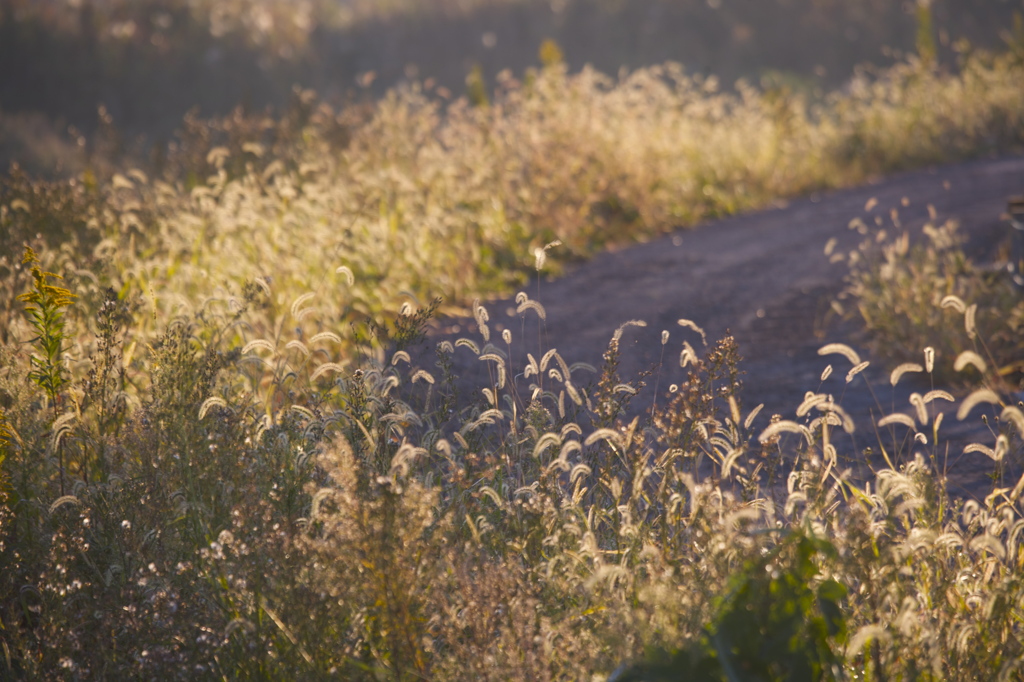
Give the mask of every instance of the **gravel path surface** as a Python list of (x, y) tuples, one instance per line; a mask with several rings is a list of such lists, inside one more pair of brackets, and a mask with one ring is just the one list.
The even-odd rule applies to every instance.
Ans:
[[(539, 330), (531, 313), (525, 323), (514, 312), (514, 299), (486, 302), (494, 336), (507, 326), (513, 333), (512, 366), (522, 367), (525, 353), (554, 348), (570, 363), (583, 360), (597, 367), (615, 329), (627, 320), (642, 319), (648, 326), (627, 328), (622, 337), (622, 373), (625, 378), (662, 361), (661, 330), (671, 331), (658, 381), (662, 389), (684, 377), (678, 361), (683, 339), (700, 351), (700, 335), (677, 325), (678, 318), (688, 318), (705, 329), (709, 343), (732, 331), (743, 355), (744, 412), (762, 402), (765, 406), (755, 423), (764, 426), (773, 412), (792, 419), (807, 389), (833, 393), (858, 424), (858, 432), (836, 446), (852, 455), (877, 442), (871, 425), (882, 415), (868, 385), (882, 400), (884, 413), (909, 407), (909, 393), (931, 389), (904, 379), (894, 392), (888, 383), (889, 364), (879, 361), (847, 386), (844, 379), (850, 364), (840, 356), (821, 357), (816, 352), (825, 342), (842, 341), (854, 346), (864, 359), (871, 359), (864, 348), (850, 342), (858, 330), (849, 323), (825, 323), (831, 299), (842, 287), (846, 265), (829, 263), (822, 250), (835, 237), (837, 250), (852, 250), (864, 238), (847, 226), (856, 216), (870, 224), (877, 214), (889, 224), (890, 209), (897, 208), (903, 227), (915, 235), (928, 218), (928, 205), (934, 206), (940, 220), (955, 218), (969, 239), (969, 251), (983, 262), (1009, 233), (1002, 217), (1008, 196), (1024, 192), (1024, 157), (969, 162), (891, 176), (861, 187), (799, 199), (779, 207), (704, 224), (638, 246), (603, 254), (554, 280), (531, 284), (526, 291), (546, 308), (547, 318)], [(977, 439), (992, 444), (977, 409), (967, 423), (947, 414), (942, 430), (952, 444), (940, 454), (940, 466), (947, 469), (952, 491), (973, 495), (988, 486), (989, 460), (980, 454), (961, 456), (964, 443)], [(486, 386), (485, 365), (462, 347), (455, 352), (456, 370), (466, 388)], [(479, 338), (472, 320), (440, 320), (428, 346), (444, 338)], [(424, 350), (414, 360), (433, 370), (432, 353)], [(836, 371), (823, 385), (818, 378), (830, 362)], [(635, 405), (649, 407), (653, 394), (638, 396)], [(865, 206), (873, 197), (878, 202), (869, 212)]]

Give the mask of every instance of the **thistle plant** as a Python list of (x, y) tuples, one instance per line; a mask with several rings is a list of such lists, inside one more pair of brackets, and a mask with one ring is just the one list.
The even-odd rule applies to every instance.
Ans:
[[(38, 352), (31, 356), (32, 369), (27, 376), (46, 392), (55, 420), (61, 399), (61, 392), (67, 381), (62, 361), (65, 336), (64, 309), (71, 305), (76, 297), (68, 289), (49, 283), (48, 278), (63, 279), (60, 275), (42, 270), (39, 258), (31, 247), (26, 246), (22, 263), (30, 266), (33, 283), (32, 290), (18, 296), (18, 300), (28, 303), (25, 310), (36, 336), (30, 340)], [(62, 448), (58, 447), (61, 495), (65, 494)]]

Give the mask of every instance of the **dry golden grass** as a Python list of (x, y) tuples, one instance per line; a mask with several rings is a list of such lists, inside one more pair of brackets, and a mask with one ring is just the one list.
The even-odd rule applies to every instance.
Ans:
[[(1004, 270), (992, 271), (975, 265), (962, 249), (963, 239), (954, 220), (940, 224), (934, 219), (922, 227), (923, 237), (911, 244), (911, 234), (895, 225), (889, 227), (895, 236), (880, 227), (850, 254), (833, 254), (834, 262), (846, 260), (850, 268), (848, 283), (837, 306), (839, 311), (855, 315), (862, 320), (875, 352), (896, 360), (918, 360), (922, 347), (931, 346), (935, 355), (948, 360), (968, 351), (984, 358), (985, 366), (979, 373), (965, 376), (969, 383), (987, 373), (990, 380), (1014, 391), (1024, 368), (1021, 363), (1024, 352), (1024, 302)], [(953, 366), (947, 362), (939, 373), (944, 380), (954, 379)], [(867, 227), (859, 220), (857, 225), (867, 234)]]
[[(89, 381), (71, 384), (54, 400), (36, 395), (21, 378), (24, 364), (4, 346), (1, 387), (8, 398), (0, 598), (5, 674), (32, 677), (335, 679), (606, 679), (620, 663), (664, 649), (669, 668), (702, 659), (709, 679), (724, 679), (725, 665), (765, 670), (771, 680), (805, 669), (808, 679), (1014, 679), (1020, 663), (1022, 482), (1007, 481), (983, 501), (952, 502), (931, 463), (944, 442), (931, 396), (896, 426), (927, 436), (890, 455), (902, 466), (875, 470), (866, 481), (840, 469), (835, 432), (846, 427), (841, 405), (824, 398), (798, 410), (799, 422), (761, 416), (738, 402), (736, 343), (726, 338), (693, 359), (681, 386), (644, 422), (621, 420), (634, 384), (615, 373), (617, 341), (610, 340), (604, 371), (595, 383), (552, 351), (526, 376), (514, 378), (500, 351), (478, 339), (440, 352), (472, 352), (502, 368), (489, 401), (451, 414), (434, 395), (452, 379), (431, 368), (410, 367), (402, 351), (346, 372), (330, 338), (308, 339), (294, 332), (232, 348), (230, 329), (246, 327), (265, 293), (252, 287), (241, 312), (175, 321), (154, 345), (143, 367), (126, 377), (145, 389), (130, 398), (120, 371), (136, 325), (130, 311), (113, 296), (101, 309)], [(1021, 454), (1024, 413), (986, 388), (960, 403), (960, 418), (985, 411), (997, 426), (991, 441), (967, 449), (994, 467)], [(59, 497), (55, 452), (60, 446), (72, 488)], [(54, 421), (38, 400), (71, 410)], [(301, 301), (288, 313), (287, 329), (306, 315)], [(769, 645), (775, 633), (801, 634)]]
[[(492, 105), (473, 107), (464, 100), (451, 102), (419, 86), (395, 90), (370, 110), (335, 112), (304, 93), (282, 120), (236, 117), (207, 127), (196, 120), (157, 178), (125, 170), (98, 184), (92, 175), (47, 190), (76, 215), (55, 221), (40, 190), (14, 182), (0, 216), (11, 249), (27, 238), (72, 232), (71, 241), (55, 236), (52, 269), (90, 271), (95, 284), (147, 297), (159, 320), (216, 292), (225, 300), (247, 280), (273, 281), (270, 327), (295, 297), (312, 290), (322, 323), (348, 335), (347, 323), (396, 309), (408, 294), (423, 302), (442, 295), (450, 306), (465, 306), (480, 293), (509, 291), (532, 273), (535, 249), (558, 240), (562, 245), (547, 252), (548, 273), (570, 259), (712, 217), (762, 206), (777, 198), (858, 182), (873, 174), (1019, 144), (1024, 95), (1018, 85), (1023, 66), (1014, 54), (965, 56), (962, 71), (950, 75), (913, 60), (871, 79), (866, 74), (819, 103), (742, 86), (738, 93), (720, 92), (712, 80), (693, 79), (673, 65), (644, 69), (615, 80), (589, 70), (571, 76), (557, 62), (519, 81), (507, 75)], [(341, 302), (325, 300), (323, 293), (342, 290)], [(355, 275), (355, 285), (342, 289), (347, 271)]]
[[(992, 436), (966, 450), (992, 472), (996, 487), (983, 500), (951, 501), (933, 464), (945, 441), (933, 393), (919, 397), (887, 427), (907, 431), (906, 445), (864, 479), (839, 468), (858, 454), (839, 451), (837, 430), (853, 427), (830, 397), (810, 395), (793, 421), (759, 413), (740, 402), (736, 342), (728, 338), (686, 355), (685, 373), (643, 421), (622, 418), (642, 379), (617, 375), (618, 336), (611, 338), (599, 375), (547, 348), (518, 376), (489, 334), (439, 347), (437, 366), (413, 367), (404, 348), (431, 313), (403, 303), (445, 294), (451, 306), (466, 306), (479, 294), (510, 289), (534, 270), (680, 225), (916, 163), (952, 158), (1020, 142), (1024, 104), (1017, 56), (976, 54), (954, 76), (913, 60), (815, 103), (744, 87), (727, 94), (668, 65), (613, 78), (552, 64), (518, 82), (509, 76), (490, 105), (475, 107), (417, 87), (395, 91), (365, 114), (338, 114), (304, 95), (282, 121), (240, 117), (209, 125), (198, 122), (155, 174), (128, 169), (46, 184), (15, 173), (7, 179), (0, 214), (0, 329), (0, 668), (7, 677), (43, 679), (607, 679), (624, 660), (649, 659), (652, 667), (702, 665), (709, 679), (724, 679), (729, 666), (761, 671), (761, 679), (1015, 679), (1021, 672), (1023, 482), (1008, 476), (1021, 461), (1024, 415), (993, 380), (958, 403), (960, 419), (985, 414)], [(75, 298), (30, 321), (16, 300), (33, 286), (19, 258), (23, 241), (36, 245), (43, 270), (61, 273)], [(494, 371), (476, 403), (455, 404), (450, 355), (470, 352)], [(917, 265), (895, 246), (879, 269), (862, 272), (859, 296), (882, 295)], [(938, 244), (923, 258), (928, 292), (912, 305), (927, 320), (944, 253)], [(964, 302), (958, 323), (988, 345), (984, 311)], [(852, 378), (865, 364), (842, 345), (829, 348), (849, 358)], [(964, 372), (987, 361), (976, 351), (955, 363)], [(519, 315), (545, 314), (522, 293)], [(61, 380), (33, 383), (42, 367)], [(477, 322), (489, 322), (485, 306), (472, 305)], [(916, 367), (895, 366), (892, 384)]]

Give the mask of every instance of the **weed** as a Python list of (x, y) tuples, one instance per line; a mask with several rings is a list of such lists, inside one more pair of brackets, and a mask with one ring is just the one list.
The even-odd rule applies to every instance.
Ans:
[[(877, 352), (897, 361), (913, 361), (919, 357), (920, 348), (930, 345), (937, 357), (954, 359), (967, 350), (981, 354), (992, 365), (993, 375), (1011, 387), (1020, 376), (1021, 336), (1024, 305), (1009, 279), (998, 272), (987, 272), (972, 262), (964, 253), (957, 223), (950, 221), (940, 223), (934, 219), (922, 227), (924, 238), (912, 240), (905, 230), (893, 236), (880, 229), (849, 254), (834, 254), (833, 260), (847, 260), (850, 268), (847, 288), (840, 297), (840, 311), (845, 298), (851, 300)], [(938, 376), (945, 381), (953, 378), (953, 364), (941, 363)], [(867, 231), (862, 222), (856, 219), (850, 225)], [(957, 315), (964, 316), (962, 323), (956, 320)]]
[[(34, 289), (19, 296), (19, 300), (28, 304), (25, 308), (31, 326), (37, 335), (29, 341), (39, 350), (39, 354), (33, 354), (30, 361), (33, 369), (26, 376), (46, 393), (52, 413), (52, 417), (55, 430), (63, 397), (63, 389), (67, 381), (63, 359), (66, 337), (64, 331), (64, 309), (74, 302), (75, 297), (68, 289), (50, 284), (48, 278), (62, 279), (59, 275), (43, 271), (39, 265), (39, 259), (30, 247), (26, 247), (22, 263), (30, 266)], [(65, 494), (65, 472), (63, 447), (59, 435), (55, 434), (54, 439), (58, 456), (61, 496)]]
[[(538, 342), (522, 367), (512, 367), (512, 332), (493, 339), (481, 291), (506, 290), (602, 246), (913, 163), (953, 158), (1020, 141), (1020, 62), (1014, 55), (968, 55), (955, 75), (915, 58), (815, 103), (791, 92), (723, 91), (670, 65), (607, 78), (589, 69), (573, 75), (553, 48), (525, 85), (505, 74), (487, 107), (447, 100), (413, 83), (351, 118), (299, 91), (294, 111), (278, 122), (239, 114), (219, 122), (188, 121), (184, 143), (156, 175), (121, 167), (53, 186), (12, 174), (0, 205), (0, 227), (44, 247), (24, 250), (30, 276), (0, 255), (5, 300), (27, 302), (27, 317), (9, 313), (0, 352), (0, 676), (35, 679), (604, 679), (623, 662), (641, 662), (619, 675), (643, 680), (683, 671), (715, 679), (1014, 679), (1022, 671), (1024, 479), (1017, 480), (1024, 414), (1004, 389), (1020, 341), (1017, 306), (961, 256), (952, 225), (932, 223), (921, 247), (902, 237), (853, 258), (849, 298), (860, 302), (883, 350), (908, 353), (889, 380), (923, 370), (938, 386), (877, 423), (884, 468), (851, 451), (835, 430), (853, 428), (839, 400), (811, 392), (789, 420), (775, 414), (760, 432), (742, 402), (742, 360), (730, 336), (709, 344), (693, 321), (678, 322), (706, 342), (700, 354), (687, 342), (662, 346), (682, 367), (658, 369), (657, 397), (645, 413), (632, 400), (651, 375), (621, 376), (621, 327), (610, 341), (596, 381), (581, 381), (583, 366)], [(989, 437), (964, 449), (993, 471), (992, 493), (978, 500), (951, 500), (936, 462), (947, 441), (935, 401), (950, 402), (960, 420), (983, 418)], [(415, 311), (413, 301), (448, 295), (447, 311), (471, 307), (478, 335), (438, 345), (434, 367), (419, 367), (411, 354), (439, 303)], [(460, 400), (452, 357), (457, 350), (489, 368), (476, 400)], [(936, 353), (983, 385), (959, 400), (943, 388)], [(547, 317), (543, 307), (521, 291), (510, 315)], [(867, 366), (848, 346), (832, 343), (820, 350), (851, 359), (850, 379)], [(66, 273), (68, 288), (53, 285), (48, 269)], [(15, 341), (33, 331), (30, 357)]]

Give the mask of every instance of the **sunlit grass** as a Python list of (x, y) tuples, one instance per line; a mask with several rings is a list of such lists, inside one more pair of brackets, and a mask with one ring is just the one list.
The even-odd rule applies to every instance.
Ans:
[[(886, 455), (899, 467), (876, 469), (865, 481), (839, 466), (857, 455), (837, 446), (839, 431), (856, 427), (827, 395), (805, 401), (793, 422), (742, 405), (735, 342), (726, 338), (688, 359), (679, 381), (644, 421), (622, 419), (636, 383), (615, 373), (618, 345), (612, 338), (599, 376), (552, 351), (514, 377), (501, 350), (479, 338), (440, 348), (439, 367), (411, 367), (407, 353), (390, 351), (352, 371), (340, 367), (336, 337), (307, 338), (294, 331), (236, 346), (232, 335), (255, 327), (266, 290), (250, 286), (237, 310), (174, 320), (127, 377), (143, 389), (128, 397), (121, 372), (139, 319), (114, 296), (101, 308), (87, 379), (60, 388), (59, 402), (69, 411), (55, 420), (23, 378), (25, 364), (5, 345), (0, 386), (7, 402), (0, 611), (5, 673), (20, 676), (307, 679), (605, 679), (621, 662), (653, 656), (631, 679), (656, 679), (654, 671), (703, 669), (721, 680), (728, 666), (767, 670), (773, 679), (809, 665), (811, 679), (943, 679), (1012, 679), (1022, 654), (1011, 644), (1020, 638), (1020, 482), (1006, 481), (982, 502), (950, 500), (933, 462), (944, 443), (934, 396), (881, 423), (914, 434)], [(1005, 460), (1021, 458), (1024, 413), (986, 388), (959, 403), (960, 419), (985, 414), (998, 426), (992, 440), (967, 449), (999, 474)], [(451, 413), (441, 400), (453, 378), (442, 370), (449, 353), (474, 353), (501, 369), (482, 401)], [(55, 453), (62, 446), (73, 488), (61, 497)], [(298, 300), (283, 327), (290, 330), (308, 309)], [(844, 347), (822, 348), (842, 372)], [(765, 648), (773, 635), (802, 633)]]
[[(897, 226), (888, 226), (893, 235), (879, 227), (872, 235), (860, 219), (851, 223), (867, 236), (861, 245), (849, 254), (832, 254), (833, 263), (847, 261), (850, 268), (847, 287), (837, 305), (838, 310), (861, 319), (876, 352), (894, 359), (917, 360), (922, 347), (931, 346), (939, 357), (954, 358), (967, 349), (975, 353), (991, 366), (991, 378), (1012, 389), (1024, 368), (1024, 302), (1005, 270), (986, 269), (972, 262), (962, 250), (963, 239), (954, 220), (939, 224), (933, 208), (932, 219), (922, 229), (924, 237), (911, 244), (911, 234)], [(943, 380), (955, 377), (950, 365), (943, 373)]]
[[(335, 112), (304, 93), (281, 121), (237, 116), (207, 127), (195, 120), (155, 177), (126, 169), (98, 185), (93, 174), (43, 190), (10, 182), (1, 218), (10, 247), (39, 235), (64, 248), (47, 267), (90, 272), (95, 284), (146, 297), (160, 320), (218, 290), (225, 299), (246, 280), (273, 280), (275, 316), (300, 293), (338, 291), (350, 271), (356, 280), (338, 300), (316, 299), (320, 321), (346, 338), (349, 322), (396, 310), (408, 294), (423, 302), (441, 295), (449, 306), (463, 306), (483, 292), (509, 292), (532, 272), (532, 250), (558, 240), (563, 245), (548, 252), (548, 271), (603, 248), (818, 189), (854, 184), (878, 173), (1010, 147), (1020, 143), (1024, 93), (1018, 86), (1023, 67), (1013, 54), (967, 56), (959, 74), (947, 74), (912, 60), (874, 78), (863, 76), (819, 103), (744, 86), (738, 93), (720, 92), (712, 79), (694, 79), (672, 65), (641, 70), (615, 80), (589, 70), (572, 76), (557, 62), (518, 81), (508, 75), (490, 106), (473, 107), (419, 87), (396, 90), (370, 109)], [(48, 197), (58, 196), (67, 218), (53, 219)]]
[[(606, 679), (625, 661), (643, 662), (619, 673), (643, 680), (700, 669), (715, 680), (734, 670), (811, 679), (1015, 679), (1022, 661), (1021, 482), (1010, 476), (1021, 466), (1024, 415), (999, 371), (1020, 343), (1000, 325), (1011, 299), (983, 287), (956, 247), (952, 226), (930, 225), (931, 239), (916, 251), (898, 240), (852, 264), (850, 303), (863, 305), (882, 352), (924, 359), (919, 367), (892, 360), (891, 385), (924, 372), (938, 387), (872, 424), (853, 424), (835, 397), (810, 392), (792, 421), (743, 404), (738, 382), (742, 361), (731, 337), (697, 348), (699, 327), (667, 348), (686, 351), (658, 405), (634, 420), (625, 417), (642, 378), (618, 375), (618, 333), (602, 358), (569, 358), (539, 346), (526, 368), (507, 365), (512, 331), (490, 339), (486, 306), (470, 304), (602, 249), (814, 190), (857, 183), (877, 173), (1020, 145), (1024, 102), (1018, 56), (968, 54), (956, 75), (913, 60), (817, 101), (745, 86), (727, 93), (670, 65), (610, 78), (589, 70), (571, 76), (557, 59), (519, 81), (507, 75), (489, 104), (476, 106), (420, 85), (394, 91), (372, 107), (335, 112), (304, 92), (280, 119), (239, 115), (218, 122), (188, 121), (179, 142), (151, 169), (93, 169), (72, 180), (43, 182), (16, 172), (5, 179), (0, 225), (0, 669), (6, 677), (37, 679)], [(942, 422), (984, 419), (991, 436), (966, 448), (995, 483), (983, 500), (953, 501), (936, 462), (947, 443)], [(404, 347), (421, 337), (434, 297), (475, 316), (481, 335), (437, 347), (437, 363), (415, 367)], [(842, 429), (900, 433), (860, 475), (842, 468), (862, 455), (844, 450)], [(466, 352), (493, 368), (490, 383), (457, 403), (451, 357)], [(49, 301), (50, 325), (22, 305), (46, 296), (49, 270), (60, 274), (72, 296)], [(863, 380), (861, 358), (840, 343), (821, 349), (850, 382)], [(969, 377), (976, 390), (960, 400), (940, 387), (948, 376)], [(520, 293), (520, 316), (544, 314), (541, 305)], [(21, 262), (27, 242), (40, 261)]]

